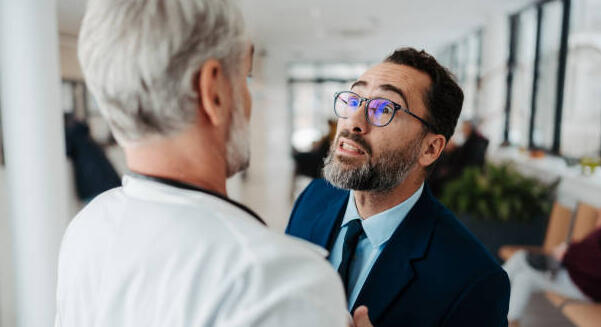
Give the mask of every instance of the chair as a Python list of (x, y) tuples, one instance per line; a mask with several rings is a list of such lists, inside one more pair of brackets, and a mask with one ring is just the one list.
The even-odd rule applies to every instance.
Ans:
[(542, 246), (531, 246), (509, 245), (502, 246), (499, 250), (499, 257), (506, 261), (519, 250), (539, 251), (548, 252), (555, 246), (567, 240), (568, 235), (572, 218), (572, 211), (568, 208), (555, 201), (550, 215), (544, 242)]
[[(541, 247), (510, 246), (510, 245), (501, 247), (499, 251), (499, 255), (502, 259), (507, 260), (517, 251), (523, 249), (534, 251), (541, 251), (549, 253), (556, 246), (565, 241), (579, 241), (583, 239), (590, 233), (601, 225), (601, 210), (593, 207), (585, 203), (578, 203), (576, 210), (574, 214), (567, 208), (555, 202), (550, 217), (544, 242)], [(575, 325), (581, 327), (589, 327), (598, 326), (601, 319), (601, 304), (587, 303), (570, 299), (552, 292), (546, 292), (546, 297), (551, 304), (560, 309), (563, 314), (567, 318)]]
[(550, 216), (544, 243), (542, 247), (507, 245), (500, 248), (499, 255), (503, 260), (508, 260), (517, 250), (541, 251), (546, 253), (550, 253), (554, 247), (565, 241), (572, 241), (576, 242), (582, 240), (598, 226), (601, 222), (601, 215), (599, 215), (600, 210), (588, 204), (580, 202), (577, 205), (576, 211), (573, 215), (569, 209), (555, 202)]
[(578, 302), (572, 302), (574, 303), (569, 303), (563, 306), (562, 313), (575, 325), (581, 327), (599, 327), (601, 320), (601, 304)]
[[(585, 203), (579, 202), (577, 206), (577, 210), (571, 226), (570, 241), (573, 242), (577, 242), (582, 240), (597, 228), (598, 222), (601, 222), (601, 215), (599, 215), (600, 209), (594, 207)], [(551, 292), (547, 292), (547, 299), (557, 307), (566, 305), (572, 303), (572, 300), (568, 298)], [(582, 310), (588, 310), (586, 309), (574, 309), (578, 311)]]
[(578, 205), (575, 222), (573, 224), (573, 228), (571, 236), (571, 241), (577, 242), (583, 239), (594, 230), (597, 224), (598, 218), (598, 211), (600, 210), (585, 203), (579, 203)]

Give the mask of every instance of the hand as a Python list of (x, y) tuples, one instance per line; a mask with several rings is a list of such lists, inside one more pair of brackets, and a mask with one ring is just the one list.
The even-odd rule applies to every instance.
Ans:
[(368, 312), (368, 308), (365, 306), (360, 306), (354, 311), (353, 318), (353, 319), (355, 327), (373, 327), (373, 325), (369, 319)]

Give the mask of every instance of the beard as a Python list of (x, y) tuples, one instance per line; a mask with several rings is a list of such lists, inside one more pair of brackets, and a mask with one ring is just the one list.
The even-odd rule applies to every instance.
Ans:
[[(381, 193), (390, 191), (405, 180), (410, 170), (418, 160), (421, 142), (424, 136), (414, 138), (404, 146), (400, 148), (383, 152), (378, 157), (372, 157), (371, 147), (362, 137), (356, 134), (351, 134), (348, 130), (343, 130), (333, 143), (327, 156), (324, 161), (323, 176), (331, 184), (339, 188), (351, 190), (366, 191), (371, 191)], [(360, 165), (354, 164), (355, 160), (340, 156), (336, 156), (336, 150), (339, 144), (339, 136), (345, 137), (363, 146), (368, 156), (368, 160)]]
[(244, 115), (244, 110), (241, 98), (237, 89), (234, 89), (233, 96), (234, 100), (232, 114), (232, 118), (228, 134), (228, 137), (226, 147), (226, 162), (227, 176), (228, 178), (249, 167), (250, 157), (250, 141), (249, 123)]

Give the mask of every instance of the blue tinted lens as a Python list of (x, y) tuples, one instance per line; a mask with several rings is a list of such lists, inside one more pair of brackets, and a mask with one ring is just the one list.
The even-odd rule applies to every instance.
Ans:
[(361, 98), (349, 92), (342, 92), (337, 95), (335, 102), (335, 111), (337, 116), (340, 117), (347, 118), (351, 115), (360, 107), (362, 102)]
[(375, 99), (370, 101), (368, 111), (368, 117), (371, 123), (379, 126), (387, 124), (391, 120), (394, 113), (394, 105), (390, 101), (383, 99)]
[(349, 95), (347, 103), (348, 106), (356, 108), (356, 107), (360, 106), (360, 102), (361, 102), (359, 98), (353, 95)]

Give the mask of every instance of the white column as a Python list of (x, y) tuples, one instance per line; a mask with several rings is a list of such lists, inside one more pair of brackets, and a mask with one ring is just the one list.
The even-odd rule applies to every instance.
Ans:
[(16, 327), (53, 326), (55, 307), (56, 266), (59, 243), (67, 213), (66, 180), (66, 163), (63, 126), (60, 102), (60, 86), (56, 0), (0, 0), (0, 67), (4, 146), (6, 158), (6, 170), (12, 227), (14, 273), (15, 279)]

